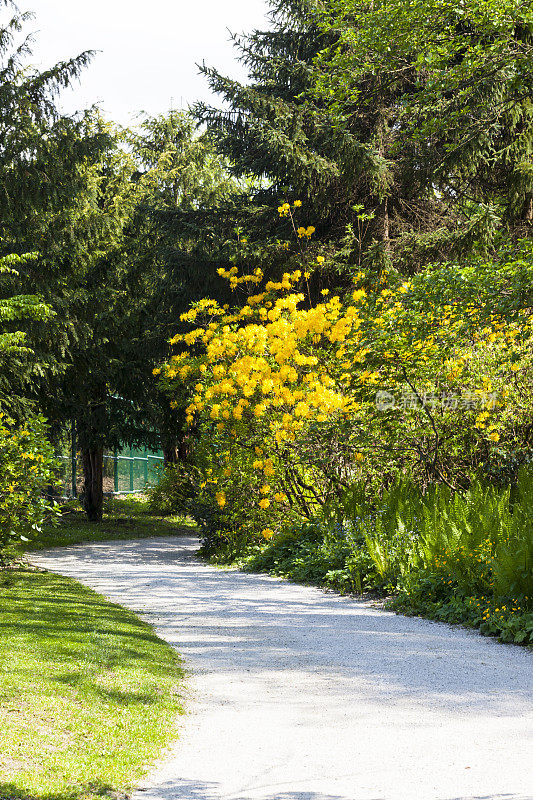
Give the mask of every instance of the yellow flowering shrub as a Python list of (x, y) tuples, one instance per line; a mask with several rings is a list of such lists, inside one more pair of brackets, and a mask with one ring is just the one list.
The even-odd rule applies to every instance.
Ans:
[[(206, 502), (214, 505), (227, 530), (257, 532), (277, 528), (292, 515), (312, 517), (318, 508), (342, 495), (346, 487), (361, 479), (374, 491), (404, 473), (423, 486), (443, 482), (453, 489), (466, 487), (477, 471), (514, 469), (528, 455), (529, 399), (533, 386), (531, 301), (514, 286), (531, 286), (533, 277), (531, 245), (521, 243), (522, 260), (509, 257), (505, 263), (432, 266), (408, 280), (391, 269), (367, 274), (359, 267), (341, 293), (310, 285), (312, 267), (326, 270), (326, 256), (313, 253), (314, 226), (296, 222), (302, 203), (282, 201), (277, 210), (282, 223), (292, 229), (300, 256), (287, 256), (292, 267), (275, 279), (267, 280), (260, 266), (241, 274), (237, 266), (217, 271), (240, 297), (232, 309), (206, 297), (181, 317), (189, 329), (170, 340), (176, 354), (155, 371), (164, 387), (181, 402), (184, 386), (190, 388), (186, 422), (199, 432), (204, 478), (200, 487)], [(328, 269), (335, 266), (336, 253), (327, 250)]]
[(243, 484), (216, 455), (212, 460), (219, 492), (226, 492), (221, 508), (228, 504), (257, 515), (259, 526), (293, 511), (309, 516), (351, 481), (365, 475), (380, 477), (404, 469), (424, 483), (445, 482), (457, 489), (458, 481), (466, 481), (484, 459), (490, 459), (501, 442), (520, 424), (520, 398), (530, 390), (531, 320), (526, 312), (515, 315), (512, 322), (478, 302), (462, 297), (430, 300), (434, 278), (425, 274), (408, 282), (384, 273), (372, 283), (362, 271), (355, 276), (352, 290), (343, 297), (323, 291), (321, 300), (312, 306), (305, 288), (306, 277), (300, 270), (284, 273), (279, 280), (264, 282), (261, 270), (240, 277), (234, 269), (223, 273), (233, 287), (264, 283), (262, 290), (231, 310), (222, 308), (213, 300), (201, 300), (182, 319), (195, 327), (171, 340), (181, 351), (162, 367), (163, 380), (169, 390), (185, 379), (194, 387), (187, 410), (188, 423), (204, 425), (204, 443), (233, 464), (238, 462)]
[(35, 418), (27, 421), (25, 425), (19, 427), (0, 413), (0, 561), (2, 551), (10, 542), (14, 542), (37, 535), (45, 516), (56, 508), (45, 498), (45, 490), (48, 484), (53, 483), (55, 463), (53, 459), (53, 449), (47, 440), (44, 422), (41, 418)]

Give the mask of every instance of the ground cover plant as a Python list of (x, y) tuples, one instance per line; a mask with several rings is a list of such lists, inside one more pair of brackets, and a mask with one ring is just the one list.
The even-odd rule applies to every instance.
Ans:
[(460, 623), (479, 628), (483, 634), (498, 636), (502, 641), (533, 645), (533, 538), (531, 531), (533, 492), (533, 473), (523, 470), (511, 501), (510, 490), (475, 483), (464, 495), (454, 495), (445, 485), (424, 495), (411, 483), (397, 483), (373, 503), (366, 500), (360, 484), (350, 488), (341, 502), (324, 509), (314, 522), (290, 526), (267, 543), (257, 538), (243, 547), (239, 540), (223, 539), (217, 548), (208, 538), (203, 548), (212, 560), (238, 564), (246, 570), (267, 572), (301, 582), (311, 583), (342, 592), (393, 598), (388, 601), (389, 607), (409, 614), (418, 614), (442, 621)]
[(142, 775), (145, 767), (176, 736), (176, 720), (180, 709), (181, 664), (174, 650), (155, 636), (151, 628), (131, 613), (67, 578), (30, 569), (0, 572), (0, 619), (1, 623), (0, 660), (5, 666), (0, 673), (0, 796), (5, 800), (91, 800), (120, 797)]

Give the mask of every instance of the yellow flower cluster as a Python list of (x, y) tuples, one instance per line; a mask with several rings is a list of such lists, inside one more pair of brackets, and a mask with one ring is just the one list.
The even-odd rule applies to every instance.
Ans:
[[(166, 385), (186, 381), (191, 387), (191, 401), (186, 410), (189, 425), (198, 417), (211, 421), (218, 436), (243, 452), (250, 452), (248, 466), (255, 474), (253, 488), (256, 507), (265, 512), (273, 503), (284, 505), (289, 501), (280, 471), (279, 452), (301, 438), (310, 425), (346, 420), (363, 422), (374, 412), (377, 390), (400, 391), (406, 389), (406, 376), (416, 364), (417, 381), (422, 392), (434, 390), (436, 386), (460, 390), (466, 377), (476, 397), (493, 393), (493, 382), (475, 371), (482, 362), (479, 354), (509, 352), (517, 347), (518, 330), (494, 318), (486, 328), (479, 324), (479, 310), (473, 305), (463, 310), (451, 303), (438, 309), (430, 305), (418, 319), (410, 301), (411, 281), (396, 285), (384, 272), (370, 298), (362, 285), (364, 272), (355, 276), (353, 289), (344, 300), (323, 290), (323, 299), (314, 306), (308, 305), (301, 284), (309, 275), (298, 270), (283, 274), (280, 280), (267, 282), (258, 294), (249, 296), (243, 306), (230, 310), (213, 300), (203, 299), (181, 318), (197, 326), (170, 341), (185, 350), (154, 372), (162, 375)], [(473, 427), (488, 442), (499, 442), (500, 433), (494, 413), (502, 406), (494, 403), (472, 413)], [(241, 284), (260, 284), (264, 278), (261, 270), (240, 277), (236, 268), (218, 270), (233, 288)], [(227, 465), (220, 473), (221, 482), (229, 486), (234, 478)], [(355, 468), (364, 461), (363, 451), (351, 455)], [(215, 497), (221, 509), (226, 505), (226, 494), (220, 490)], [(305, 235), (312, 235), (314, 228), (301, 229)], [(464, 342), (455, 353), (454, 342)], [(290, 213), (289, 203), (279, 207)]]
[(228, 270), (221, 268), (216, 271), (220, 276), (229, 280), (232, 289), (236, 288), (239, 284), (252, 283), (259, 284), (263, 277), (263, 271), (259, 268), (256, 269), (253, 274), (246, 274), (238, 277), (238, 267), (233, 267)]
[[(287, 202), (283, 202), (278, 208), (278, 212), (281, 217), (289, 216), (291, 212), (291, 205)], [(293, 204), (294, 209), (302, 207), (302, 201), (296, 200)]]

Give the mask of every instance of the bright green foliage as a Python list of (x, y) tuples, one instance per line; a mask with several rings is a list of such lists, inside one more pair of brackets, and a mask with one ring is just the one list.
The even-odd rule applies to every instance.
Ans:
[(533, 644), (533, 545), (530, 526), (533, 497), (533, 472), (523, 470), (511, 504), (509, 491), (475, 483), (464, 495), (452, 495), (447, 486), (432, 490), (424, 495), (412, 484), (399, 481), (374, 502), (366, 498), (363, 484), (353, 484), (341, 501), (328, 505), (312, 524), (288, 524), (284, 532), (268, 543), (248, 542), (245, 548), (240, 541), (222, 537), (205, 541), (204, 552), (220, 561), (231, 562), (237, 558), (245, 568), (277, 574), (300, 582), (317, 584), (345, 592), (396, 593), (394, 607), (408, 613), (419, 613), (450, 622), (459, 622), (479, 627), (484, 634), (499, 636), (503, 641)]
[(0, 671), (0, 796), (5, 800), (94, 800), (123, 797), (146, 771), (146, 767), (177, 737), (176, 720), (181, 708), (179, 692), (182, 674), (177, 653), (134, 615), (66, 577), (34, 571), (12, 571), (0, 577), (0, 661), (10, 667)]
[(360, 492), (356, 486), (355, 496), (347, 495), (335, 514), (340, 523), (364, 536), (364, 542), (382, 584), (400, 592), (399, 606), (430, 613), (442, 619), (472, 622), (488, 633), (503, 632), (505, 628), (489, 628), (503, 609), (502, 619), (512, 627), (517, 618), (523, 619), (516, 631), (516, 641), (533, 642), (533, 540), (531, 536), (531, 505), (533, 501), (533, 473), (523, 468), (511, 503), (509, 489), (501, 489), (476, 483), (464, 494), (452, 494), (446, 486), (434, 488), (423, 496), (413, 485), (397, 482), (373, 508), (361, 500)]
[[(0, 253), (1, 264), (17, 272), (2, 271), (0, 294), (5, 304), (14, 308), (23, 306), (24, 318), (15, 325), (2, 319), (2, 331), (21, 343), (20, 331), (24, 331), (24, 344), (33, 354), (14, 353), (1, 364), (0, 398), (10, 411), (20, 417), (28, 412), (28, 404), (39, 403), (39, 410), (46, 410), (46, 399), (58, 393), (49, 380), (59, 373), (69, 356), (68, 347), (81, 333), (75, 304), (80, 299), (76, 284), (99, 247), (105, 217), (97, 206), (94, 192), (96, 176), (93, 168), (109, 144), (109, 136), (93, 111), (70, 117), (61, 115), (57, 106), (57, 94), (77, 78), (90, 59), (88, 52), (40, 73), (28, 64), (31, 54), (31, 39), (23, 36), (32, 15), (19, 13), (14, 4), (7, 0), (0, 3)], [(46, 314), (43, 303), (54, 313)]]
[(224, 162), (215, 150), (209, 136), (196, 134), (196, 124), (186, 112), (172, 111), (165, 115), (143, 118), (138, 132), (128, 132), (127, 136), (138, 170), (136, 177), (143, 211), (149, 210), (152, 214), (157, 211), (177, 211), (184, 212), (212, 207), (229, 198), (236, 189), (226, 170)]
[(0, 414), (0, 562), (2, 558), (2, 552), (8, 544), (20, 542), (21, 539), (33, 536), (41, 529), (46, 516), (55, 509), (46, 498), (45, 493), (46, 487), (53, 483), (55, 464), (53, 450), (46, 438), (46, 429), (42, 418), (30, 418), (23, 427), (18, 427)]
[(6, 295), (0, 302), (0, 409), (20, 412), (24, 407), (24, 385), (32, 369), (33, 350), (28, 345), (26, 332), (18, 330), (22, 322), (30, 320), (42, 322), (49, 320), (53, 313), (51, 308), (43, 303), (37, 295), (12, 294), (9, 287), (14, 287), (20, 284), (20, 271), (36, 260), (36, 255), (18, 256), (14, 254), (0, 258), (0, 283)]

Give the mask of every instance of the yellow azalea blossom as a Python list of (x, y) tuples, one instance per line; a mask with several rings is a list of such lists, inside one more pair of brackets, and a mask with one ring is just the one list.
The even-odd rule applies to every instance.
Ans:
[[(199, 301), (186, 316), (192, 330), (174, 337), (173, 344), (187, 352), (171, 357), (161, 370), (168, 383), (175, 382), (175, 401), (181, 404), (184, 387), (192, 400), (186, 410), (187, 424), (203, 424), (213, 439), (213, 462), (221, 484), (228, 488), (236, 474), (239, 482), (252, 463), (257, 477), (255, 492), (258, 500), (269, 501), (261, 487), (272, 484), (272, 500), (283, 505), (288, 499), (276, 488), (285, 480), (284, 467), (294, 459), (296, 469), (304, 469), (298, 462), (306, 440), (312, 448), (321, 423), (353, 422), (355, 430), (363, 431), (359, 447), (366, 449), (365, 416), (369, 407), (374, 414), (377, 386), (398, 397), (406, 392), (402, 371), (415, 376), (422, 394), (436, 393), (436, 385), (475, 398), (471, 405), (464, 405), (466, 423), (484, 434), (485, 441), (499, 441), (506, 418), (494, 420), (500, 409), (513, 402), (518, 387), (515, 381), (504, 381), (512, 359), (519, 358), (526, 364), (522, 329), (512, 337), (496, 317), (468, 335), (468, 346), (464, 346), (464, 322), (453, 301), (443, 307), (429, 305), (420, 330), (413, 328), (411, 309), (404, 296), (413, 290), (410, 281), (398, 286), (394, 274), (369, 290), (371, 303), (363, 286), (364, 274), (358, 273), (347, 297), (331, 296), (326, 288), (318, 301), (296, 291), (303, 271), (293, 269), (266, 282), (261, 269), (248, 275), (233, 267), (222, 272), (229, 285), (245, 287), (247, 297), (236, 308), (224, 309), (214, 301)], [(482, 346), (504, 367), (497, 375), (479, 356)], [(301, 239), (313, 234), (313, 226), (297, 229)], [(362, 464), (366, 456), (350, 453), (352, 464)], [(475, 316), (476, 307), (468, 310), (468, 325)], [(232, 474), (224, 449), (231, 451)], [(302, 479), (312, 480), (312, 474), (299, 473)], [(324, 256), (315, 256), (317, 265), (325, 262)], [(285, 202), (279, 206), (286, 213)]]
[(273, 477), (275, 474), (275, 470), (272, 462), (269, 458), (268, 460), (264, 462), (264, 468), (263, 466), (264, 474), (267, 477)]

